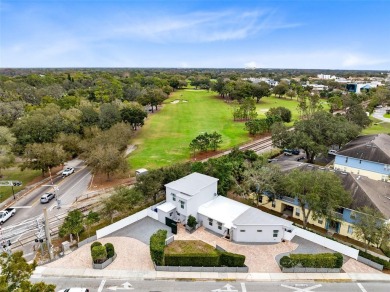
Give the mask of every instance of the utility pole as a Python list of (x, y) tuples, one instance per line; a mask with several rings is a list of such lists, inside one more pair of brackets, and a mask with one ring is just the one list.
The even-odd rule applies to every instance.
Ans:
[(51, 239), (49, 227), (49, 223), (47, 213), (47, 209), (45, 208), (43, 209), (45, 224), (45, 231), (47, 244), (50, 260), (54, 259), (53, 258), (51, 247)]

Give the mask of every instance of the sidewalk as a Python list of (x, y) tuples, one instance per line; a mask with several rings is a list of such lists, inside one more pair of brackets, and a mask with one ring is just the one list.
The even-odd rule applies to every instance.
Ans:
[(96, 270), (87, 268), (85, 269), (67, 269), (59, 268), (37, 267), (31, 278), (54, 277), (67, 277), (90, 278), (122, 279), (133, 280), (162, 280), (187, 279), (192, 281), (197, 280), (205, 281), (203, 280), (246, 281), (257, 281), (261, 282), (284, 281), (293, 281), (314, 280), (320, 282), (350, 282), (354, 281), (365, 282), (390, 282), (390, 275), (379, 273), (372, 274), (362, 273), (224, 273), (188, 272), (172, 272), (150, 271), (120, 270)]

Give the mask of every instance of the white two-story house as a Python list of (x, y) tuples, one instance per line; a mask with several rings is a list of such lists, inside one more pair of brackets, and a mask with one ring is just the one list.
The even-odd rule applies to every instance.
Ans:
[(158, 219), (162, 223), (167, 224), (167, 218), (185, 224), (190, 215), (194, 216), (201, 225), (210, 230), (236, 242), (280, 242), (284, 239), (285, 232), (289, 232), (293, 229), (292, 222), (283, 219), (269, 214), (257, 209), (222, 196), (217, 196), (217, 185), (218, 179), (205, 175), (197, 173), (194, 173), (165, 185), (166, 189), (166, 202), (157, 207)]

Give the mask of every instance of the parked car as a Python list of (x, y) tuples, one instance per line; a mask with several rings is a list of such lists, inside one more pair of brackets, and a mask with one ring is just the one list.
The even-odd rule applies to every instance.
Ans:
[(65, 169), (64, 169), (62, 173), (62, 177), (65, 177), (75, 172), (74, 168), (73, 167), (69, 167)]
[(75, 287), (77, 288), (69, 288), (60, 290), (57, 292), (89, 292), (89, 289), (85, 288), (79, 288)]
[(334, 155), (338, 152), (335, 150), (330, 150), (329, 149), (328, 154), (333, 155)]
[(8, 208), (2, 211), (0, 211), (0, 224), (2, 224), (6, 221), (11, 217), (15, 215), (16, 211), (16, 209), (14, 208)]
[(54, 197), (55, 199), (55, 193), (45, 193), (45, 194), (41, 196), (40, 202), (44, 204), (45, 203), (49, 203)]
[(285, 155), (291, 156), (292, 155), (298, 155), (300, 154), (300, 150), (298, 149), (284, 149), (283, 151)]

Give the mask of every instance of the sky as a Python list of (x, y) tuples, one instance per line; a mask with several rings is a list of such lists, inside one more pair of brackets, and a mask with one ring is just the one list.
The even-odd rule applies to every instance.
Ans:
[(137, 0), (0, 0), (0, 68), (53, 67), (153, 67), (186, 68), (243, 68), (247, 67), (270, 68), (333, 69), (390, 70), (390, 0), (255, 0)]

